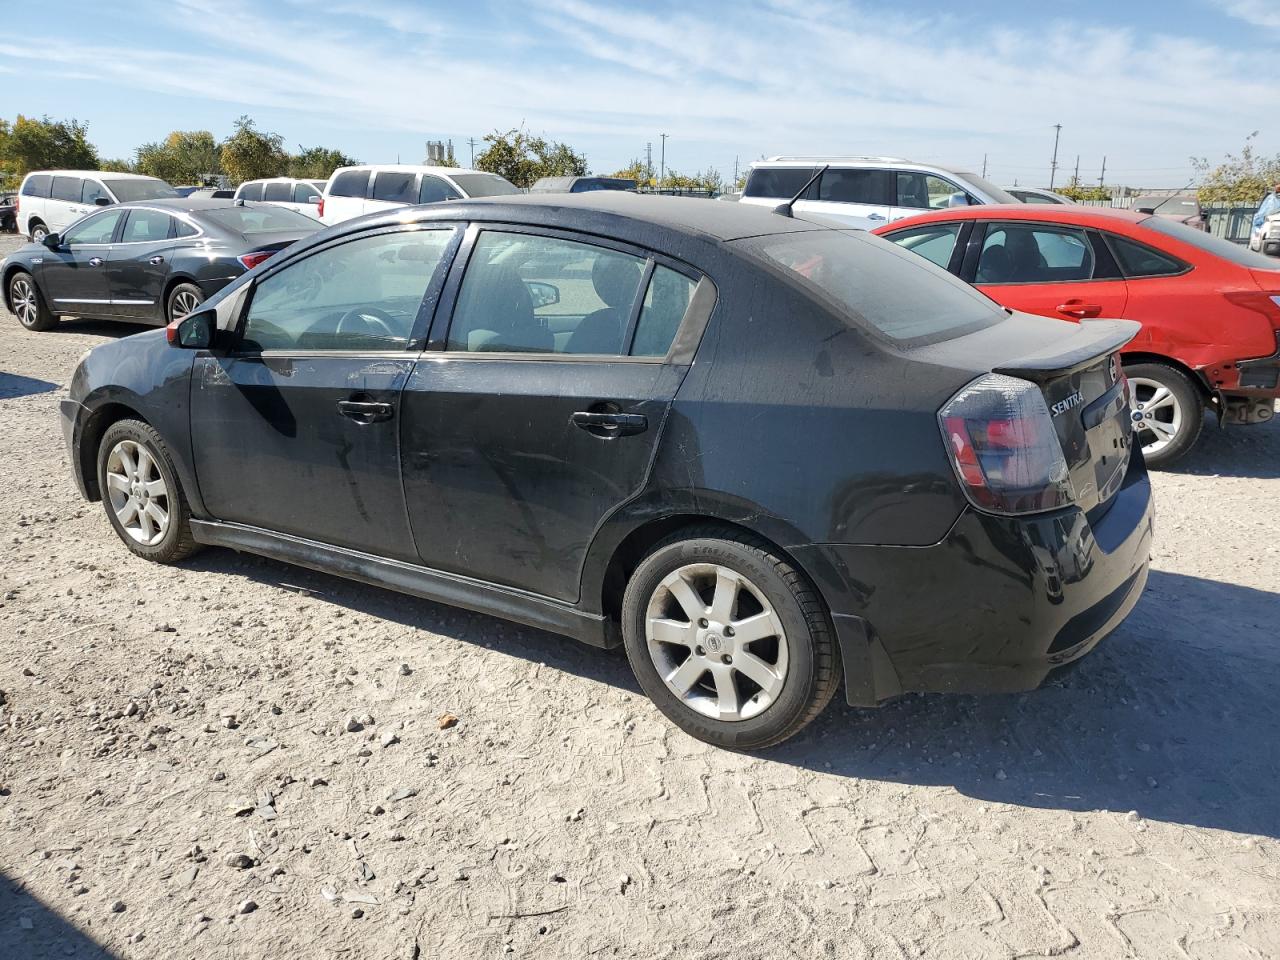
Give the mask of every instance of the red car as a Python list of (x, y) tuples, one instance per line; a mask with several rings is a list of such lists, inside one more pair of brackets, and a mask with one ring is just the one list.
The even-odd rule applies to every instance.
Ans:
[(977, 287), (1006, 308), (1070, 321), (1098, 317), (1138, 320), (1144, 329), (1122, 352), (1132, 392), (1133, 416), (1146, 459), (1152, 465), (1167, 464), (1188, 451), (1200, 433), (1205, 405), (1213, 408), (1223, 424), (1252, 424), (1271, 420), (1280, 391), (1280, 265), (1273, 259), (1167, 218), (1122, 210), (1078, 206), (985, 206), (946, 209), (897, 221), (873, 231), (922, 256)]

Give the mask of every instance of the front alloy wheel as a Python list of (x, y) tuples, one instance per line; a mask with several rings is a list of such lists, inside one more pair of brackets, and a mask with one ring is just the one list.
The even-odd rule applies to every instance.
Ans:
[(123, 531), (136, 542), (146, 546), (154, 546), (163, 540), (169, 528), (171, 517), (171, 495), (154, 457), (138, 441), (124, 439), (117, 442), (108, 455), (106, 467), (107, 491), (111, 507)]
[(32, 276), (24, 272), (17, 272), (12, 277), (9, 287), (9, 299), (14, 313), (23, 327), (28, 330), (37, 332), (46, 330), (53, 326), (55, 321), (44, 302)]

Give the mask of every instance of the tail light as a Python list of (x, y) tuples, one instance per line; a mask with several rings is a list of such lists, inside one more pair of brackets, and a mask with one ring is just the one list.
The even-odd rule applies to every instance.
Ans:
[(15, 214), (19, 213), (21, 205), (20, 195), (16, 195), (14, 198), (14, 206)]
[[(1275, 294), (1274, 288), (1260, 292), (1246, 291), (1229, 291), (1224, 294), (1227, 300), (1237, 305), (1261, 314), (1275, 330), (1280, 330), (1280, 295)], [(1259, 276), (1256, 271), (1255, 277)]]
[(277, 251), (257, 251), (238, 256), (237, 259), (246, 270), (251, 270), (271, 257)]
[(1055, 509), (1072, 503), (1074, 495), (1065, 458), (1042, 392), (1030, 382), (999, 374), (989, 374), (968, 385), (945, 405), (938, 416), (949, 456), (968, 499), (978, 508), (1004, 514), (1023, 514)]
[(317, 216), (322, 218), (324, 213), (325, 199), (323, 195), (321, 195), (317, 205)]

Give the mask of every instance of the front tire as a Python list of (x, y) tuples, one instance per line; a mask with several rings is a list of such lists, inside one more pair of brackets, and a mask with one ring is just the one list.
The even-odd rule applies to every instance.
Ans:
[(170, 323), (193, 312), (204, 300), (204, 294), (197, 285), (189, 283), (179, 283), (170, 292), (166, 302), (166, 319)]
[(1139, 363), (1124, 366), (1129, 383), (1132, 409), (1141, 418), (1134, 421), (1134, 430), (1147, 464), (1152, 467), (1163, 467), (1185, 455), (1195, 443), (1202, 429), (1204, 400), (1201, 393), (1193, 381), (1182, 371), (1162, 363)]
[(108, 428), (99, 446), (97, 469), (98, 484), (109, 521), (119, 537), (132, 552), (145, 559), (160, 563), (172, 563), (185, 558), (200, 549), (191, 532), (190, 511), (165, 443), (151, 426), (139, 420), (122, 420)]
[(638, 566), (627, 585), (622, 605), (622, 629), (628, 659), (641, 687), (664, 715), (689, 735), (716, 746), (741, 750), (762, 749), (779, 743), (798, 733), (824, 709), (838, 688), (841, 663), (829, 618), (816, 592), (802, 574), (761, 541), (736, 531), (707, 526), (682, 532), (658, 544)]
[(13, 273), (9, 283), (9, 301), (20, 323), (25, 329), (35, 332), (46, 331), (56, 325), (56, 318), (49, 310), (33, 277), (24, 270)]

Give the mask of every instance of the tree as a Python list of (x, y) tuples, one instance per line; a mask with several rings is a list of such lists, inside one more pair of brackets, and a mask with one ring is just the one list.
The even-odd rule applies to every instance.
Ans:
[(288, 159), (288, 176), (300, 179), (327, 180), (336, 168), (355, 165), (359, 162), (337, 150), (318, 146), (306, 148), (299, 145), (299, 152)]
[(629, 165), (611, 174), (612, 177), (634, 180), (640, 187), (652, 186), (652, 179), (646, 166), (640, 159), (634, 159)]
[(236, 119), (234, 133), (222, 144), (220, 156), (222, 170), (234, 184), (254, 179), (284, 175), (289, 166), (289, 158), (283, 146), (283, 139), (279, 134), (259, 132), (252, 119), (246, 115)]
[(1257, 156), (1252, 142), (1259, 132), (1255, 131), (1247, 137), (1239, 155), (1228, 154), (1223, 161), (1215, 166), (1206, 158), (1191, 157), (1192, 167), (1202, 179), (1197, 195), (1202, 204), (1215, 203), (1256, 204), (1280, 181), (1280, 154), (1271, 157)]
[(135, 166), (138, 172), (163, 179), (172, 184), (199, 184), (221, 172), (220, 151), (213, 134), (208, 131), (172, 131), (163, 142), (142, 144), (135, 152)]
[(495, 131), (483, 138), (489, 146), (476, 158), (476, 169), (501, 175), (517, 186), (528, 187), (541, 177), (554, 176), (582, 176), (588, 171), (586, 156), (577, 153), (566, 144), (531, 136), (522, 127), (504, 132)]
[(0, 120), (0, 171), (12, 179), (19, 179), (32, 170), (67, 168), (72, 169), (98, 169), (99, 159), (96, 150), (86, 139), (86, 126), (73, 119), (65, 121), (55, 121), (46, 116), (39, 119), (29, 118), (19, 114), (13, 124)]
[(123, 158), (109, 158), (99, 162), (99, 169), (105, 172), (134, 173), (137, 172), (136, 166), (130, 161)]
[(1110, 188), (1100, 185), (1095, 186), (1091, 185), (1086, 186), (1077, 177), (1073, 176), (1066, 186), (1062, 187), (1055, 191), (1065, 196), (1077, 201), (1104, 200), (1111, 200), (1112, 192)]

